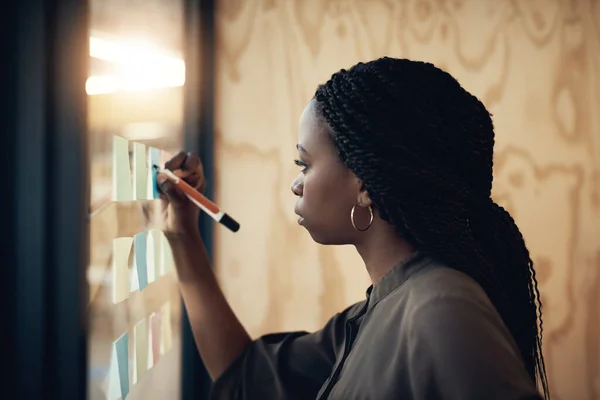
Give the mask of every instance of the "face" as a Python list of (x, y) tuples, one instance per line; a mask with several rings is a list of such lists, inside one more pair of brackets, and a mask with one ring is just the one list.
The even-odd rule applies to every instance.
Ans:
[[(341, 161), (335, 149), (329, 128), (325, 121), (318, 113), (314, 99), (308, 105), (302, 113), (299, 124), (298, 142), (297, 146), (298, 156), (296, 163), (301, 170), (292, 184), (292, 190), (298, 197), (296, 204), (295, 211), (299, 216), (298, 223), (305, 227), (316, 242), (323, 244), (351, 244), (355, 242), (358, 233), (352, 226), (350, 219), (350, 213), (353, 206), (362, 201), (364, 195), (361, 191), (361, 182)], [(356, 207), (364, 209), (355, 213), (365, 214), (366, 209), (362, 207)]]

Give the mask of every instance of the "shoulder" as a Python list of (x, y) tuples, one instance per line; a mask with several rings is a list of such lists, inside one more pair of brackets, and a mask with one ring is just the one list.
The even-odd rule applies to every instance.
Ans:
[[(463, 273), (438, 263), (431, 264), (409, 278), (400, 289), (392, 293), (386, 301), (391, 308), (398, 308), (403, 316), (403, 330), (408, 327), (414, 331), (427, 330), (427, 337), (454, 332), (454, 333), (469, 336), (467, 330), (475, 326), (479, 327), (484, 326), (485, 330), (492, 330), (499, 333), (503, 336), (510, 336), (499, 314), (483, 289), (475, 280)], [(438, 331), (433, 331), (434, 326)]]
[(458, 297), (465, 296), (469, 297), (473, 295), (487, 297), (479, 284), (472, 278), (464, 273), (439, 263), (432, 263), (429, 267), (424, 269), (410, 278), (406, 283), (407, 289), (422, 294), (422, 299), (425, 300), (429, 297), (450, 296)]
[(412, 382), (419, 387), (427, 387), (429, 380), (437, 382), (439, 391), (449, 398), (525, 398), (536, 393), (535, 385), (528, 375), (516, 343), (501, 317), (481, 287), (473, 279), (458, 271), (443, 267), (415, 276), (408, 288), (411, 299), (402, 330), (406, 332), (405, 339), (412, 355), (409, 362), (413, 370), (427, 373), (422, 374), (427, 382)]
[(468, 308), (474, 308), (481, 311), (496, 311), (484, 290), (476, 281), (466, 274), (441, 264), (435, 263), (411, 277), (405, 284), (405, 290), (408, 298), (407, 311), (428, 310), (439, 308), (449, 310), (458, 305)]
[(442, 342), (447, 344), (452, 343), (463, 346), (475, 346), (492, 341), (513, 352), (517, 351), (513, 338), (497, 310), (481, 286), (472, 278), (461, 272), (439, 264), (436, 267), (423, 271), (405, 283), (408, 296), (405, 312), (405, 318), (406, 326), (418, 340), (429, 342)]

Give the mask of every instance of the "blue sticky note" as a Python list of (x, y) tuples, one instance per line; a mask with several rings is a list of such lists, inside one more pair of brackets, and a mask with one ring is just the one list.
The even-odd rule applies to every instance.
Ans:
[(118, 363), (119, 377), (120, 382), (121, 392), (122, 399), (125, 399), (128, 394), (129, 390), (129, 367), (128, 344), (128, 333), (126, 333), (117, 340), (115, 344), (117, 356)]
[(142, 232), (134, 236), (134, 241), (135, 261), (139, 286), (139, 290), (141, 290), (148, 286), (147, 259), (147, 232)]
[(158, 172), (154, 166), (161, 167), (161, 150), (157, 148), (153, 147), (149, 147), (148, 150), (148, 199), (158, 199), (160, 194), (157, 182), (157, 176)]

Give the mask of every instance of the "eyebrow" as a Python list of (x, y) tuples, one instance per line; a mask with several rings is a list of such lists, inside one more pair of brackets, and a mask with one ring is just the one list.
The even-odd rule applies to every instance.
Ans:
[(300, 144), (297, 144), (296, 147), (299, 152), (304, 152), (302, 153), (308, 154), (307, 150)]

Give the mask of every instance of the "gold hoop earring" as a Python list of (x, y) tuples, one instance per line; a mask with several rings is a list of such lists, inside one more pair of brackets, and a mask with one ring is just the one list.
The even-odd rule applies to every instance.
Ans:
[(362, 232), (368, 230), (371, 226), (374, 220), (374, 216), (373, 211), (371, 206), (368, 206), (369, 213), (370, 215), (370, 219), (368, 225), (364, 228), (361, 229), (356, 226), (354, 219), (354, 215), (357, 204), (355, 204), (351, 210), (351, 214), (350, 215), (351, 219), (351, 223), (355, 230)]

